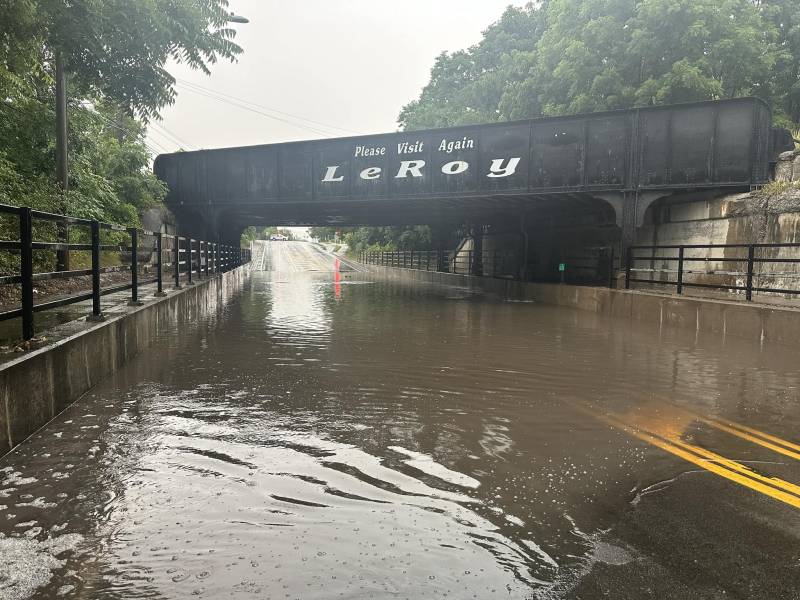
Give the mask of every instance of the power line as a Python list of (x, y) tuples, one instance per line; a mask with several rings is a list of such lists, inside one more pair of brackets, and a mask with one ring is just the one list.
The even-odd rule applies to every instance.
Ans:
[[(110, 127), (129, 134), (138, 135), (138, 132), (122, 125), (107, 118), (103, 115), (80, 104), (73, 104), (78, 108), (99, 119)], [(142, 142), (149, 151), (156, 155), (162, 152), (169, 152), (162, 145), (157, 143), (156, 140), (150, 140), (160, 148), (159, 150), (149, 145), (147, 140), (143, 138)]]
[(255, 107), (264, 110), (273, 112), (332, 130), (338, 130), (350, 134), (361, 135), (361, 132), (356, 131), (329, 124), (291, 113), (260, 104), (219, 91), (211, 89), (189, 81), (178, 78), (175, 80), (182, 85), (191, 87)]
[(267, 118), (285, 123), (291, 126), (297, 127), (324, 137), (331, 137), (336, 134), (330, 132), (321, 130), (316, 128), (287, 120), (264, 112), (246, 105), (242, 104), (198, 90), (187, 88), (187, 91), (236, 107), (263, 116)]
[(257, 114), (261, 116), (287, 124), (294, 127), (302, 129), (327, 138), (340, 136), (341, 134), (334, 132), (324, 130), (319, 127), (291, 121), (291, 120), (268, 113), (248, 105), (236, 100), (231, 100), (227, 98), (220, 96), (213, 92), (208, 92), (190, 87), (186, 87), (185, 90), (226, 104), (232, 106)]
[(191, 150), (195, 149), (194, 145), (188, 143), (180, 138), (162, 125), (161, 125), (154, 122), (150, 124), (150, 127), (157, 127), (159, 132), (165, 137), (180, 146)]
[[(162, 153), (172, 153), (175, 151), (172, 147), (174, 143), (166, 138), (163, 133), (151, 129), (148, 131), (148, 135), (151, 142), (160, 148)], [(153, 136), (156, 134), (163, 136), (166, 141), (160, 141)]]

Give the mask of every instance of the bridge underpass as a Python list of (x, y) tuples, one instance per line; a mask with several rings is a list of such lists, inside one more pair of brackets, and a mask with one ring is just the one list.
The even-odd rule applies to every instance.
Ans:
[(788, 146), (784, 132), (772, 129), (769, 108), (758, 99), (730, 100), (424, 131), (179, 153), (157, 157), (155, 173), (170, 186), (167, 201), (181, 228), (196, 235), (235, 241), (247, 225), (290, 225), (430, 225), (506, 237), (505, 246), (519, 255), (518, 263), (532, 266), (520, 277), (546, 280), (564, 254), (580, 254), (584, 248), (607, 247), (619, 259), (658, 207), (679, 203), (703, 202), (729, 194), (745, 192), (769, 182), (775, 157)]

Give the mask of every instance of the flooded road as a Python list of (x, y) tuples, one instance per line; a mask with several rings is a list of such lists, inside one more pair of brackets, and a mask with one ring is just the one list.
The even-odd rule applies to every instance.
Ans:
[(0, 598), (149, 598), (528, 598), (787, 599), (800, 597), (800, 373), (795, 349), (658, 329), (562, 308), (519, 302), (455, 287), (381, 282), (359, 272), (332, 274), (335, 258), (306, 244), (280, 242), (255, 252), (257, 271), (240, 296), (212, 320), (166, 334), (152, 350), (103, 383), (12, 454), (0, 460)]

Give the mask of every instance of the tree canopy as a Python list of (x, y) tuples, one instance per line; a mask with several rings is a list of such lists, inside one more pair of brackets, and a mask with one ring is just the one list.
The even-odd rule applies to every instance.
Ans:
[(160, 109), (175, 100), (174, 79), (165, 68), (168, 59), (208, 72), (209, 66), (221, 59), (234, 59), (243, 50), (233, 42), (235, 31), (227, 25), (229, 16), (227, 0), (70, 0), (5, 0), (0, 6), (0, 86), (13, 86), (19, 91), (32, 92), (37, 81), (51, 75), (54, 52), (61, 51), (67, 71), (71, 74), (72, 93), (80, 97), (102, 97), (147, 120), (156, 117)]
[(438, 56), (429, 82), (418, 99), (405, 106), (398, 119), (406, 130), (680, 102), (754, 95), (770, 102), (778, 122), (795, 125), (800, 121), (800, 3), (795, 0), (541, 0), (521, 8), (509, 7), (499, 21), (488, 27), (480, 43), (468, 49)]
[[(161, 109), (175, 100), (174, 80), (165, 67), (170, 59), (206, 72), (219, 59), (233, 60), (242, 50), (233, 41), (234, 31), (228, 27), (228, 0), (3, 0), (0, 4), (0, 203), (29, 206), (134, 226), (142, 209), (158, 204), (166, 190), (149, 169), (152, 153), (145, 142), (146, 122), (157, 118)], [(64, 199), (55, 181), (55, 52), (59, 51), (68, 74), (69, 104), (70, 189)]]

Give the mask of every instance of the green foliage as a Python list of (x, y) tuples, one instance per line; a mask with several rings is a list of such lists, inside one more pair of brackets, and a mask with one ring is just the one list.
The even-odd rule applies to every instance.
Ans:
[(352, 228), (342, 231), (343, 239), (351, 253), (356, 254), (366, 251), (424, 250), (432, 248), (432, 234), (429, 226), (414, 226), (412, 227), (366, 227)]
[(281, 234), (290, 240), (294, 240), (295, 238), (294, 234), (289, 230), (276, 227), (261, 227), (261, 228), (250, 226), (243, 231), (241, 238), (241, 243), (245, 246), (256, 240), (268, 240), (271, 235)]
[(765, 185), (761, 190), (761, 194), (768, 197), (785, 195), (784, 194), (793, 190), (800, 190), (800, 181), (784, 182), (786, 181), (773, 181)]
[(309, 234), (312, 239), (323, 241), (333, 241), (340, 230), (340, 228), (332, 227), (313, 227), (309, 229)]
[(0, 5), (0, 80), (19, 89), (29, 88), (29, 80), (43, 74), (52, 73), (53, 54), (58, 50), (62, 53), (74, 93), (83, 98), (99, 97), (107, 99), (147, 120), (156, 117), (161, 108), (175, 101), (174, 78), (164, 69), (169, 58), (205, 72), (219, 59), (234, 59), (243, 50), (233, 42), (235, 31), (228, 26), (228, 0), (71, 0), (5, 0)]
[(54, 116), (49, 106), (34, 101), (5, 104), (0, 113), (0, 159), (0, 202), (18, 206), (26, 206), (131, 226), (138, 225), (138, 213), (159, 203), (165, 195), (165, 187), (149, 170), (150, 155), (144, 143), (145, 128), (132, 118), (121, 116), (118, 110), (105, 103), (99, 103), (91, 109), (73, 105), (69, 140), (70, 152), (70, 189), (63, 199), (53, 177), (55, 170)]
[(800, 123), (800, 3), (793, 0), (544, 0), (521, 8), (509, 7), (500, 20), (487, 29), (481, 42), (470, 49), (440, 56), (419, 99), (405, 106), (398, 119), (406, 130), (471, 123), (497, 121), (689, 101), (755, 95), (770, 102), (779, 123)]
[[(232, 42), (235, 32), (227, 26), (228, 0), (1, 0), (0, 5), (0, 202), (132, 226), (138, 225), (140, 211), (160, 203), (167, 190), (150, 171), (151, 156), (145, 142), (145, 124), (175, 99), (174, 80), (164, 68), (170, 58), (206, 72), (218, 59), (234, 59), (242, 50)], [(55, 181), (55, 55), (59, 52), (68, 74), (70, 174), (69, 190), (64, 194)], [(13, 240), (18, 236), (16, 220), (0, 217), (0, 237)], [(55, 241), (55, 226), (36, 224), (36, 239)], [(0, 270), (11, 265), (8, 253), (0, 255)], [(86, 233), (79, 228), (69, 229), (73, 242)], [(36, 252), (37, 261), (48, 260), (47, 252)]]

